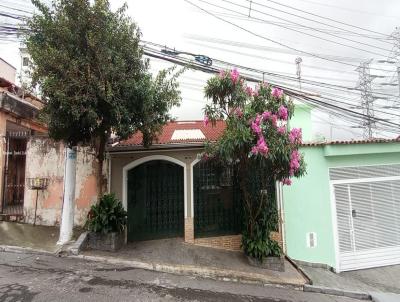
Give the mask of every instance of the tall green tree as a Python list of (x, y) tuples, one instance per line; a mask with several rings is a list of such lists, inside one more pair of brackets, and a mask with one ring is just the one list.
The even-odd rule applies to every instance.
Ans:
[(171, 118), (168, 113), (170, 108), (180, 104), (180, 93), (177, 81), (178, 73), (173, 69), (162, 70), (155, 77), (150, 73), (148, 60), (143, 58), (143, 50), (139, 43), (141, 35), (139, 28), (126, 14), (126, 5), (116, 11), (111, 11), (108, 0), (53, 0), (49, 6), (37, 0), (31, 0), (39, 11), (28, 22), (30, 30), (26, 38), (27, 49), (32, 58), (33, 76), (33, 84), (40, 86), (41, 94), (46, 103), (43, 109), (43, 116), (48, 125), (50, 137), (58, 141), (63, 141), (71, 147), (80, 145), (93, 147), (98, 161), (98, 187), (100, 195), (103, 187), (102, 171), (106, 144), (112, 132), (124, 139), (138, 130), (142, 132), (144, 145), (150, 145), (157, 131)]

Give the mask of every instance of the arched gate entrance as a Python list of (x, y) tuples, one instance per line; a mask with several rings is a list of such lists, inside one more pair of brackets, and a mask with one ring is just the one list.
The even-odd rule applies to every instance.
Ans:
[(164, 160), (152, 160), (141, 164), (131, 169), (127, 173), (127, 199), (128, 221), (128, 241), (159, 239), (164, 238), (179, 237), (183, 237), (184, 233), (184, 172), (183, 167), (174, 163)]

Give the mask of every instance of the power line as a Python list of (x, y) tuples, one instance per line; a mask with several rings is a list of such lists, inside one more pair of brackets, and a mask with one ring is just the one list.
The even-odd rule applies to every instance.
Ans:
[[(297, 26), (302, 27), (328, 35), (341, 39), (362, 45), (390, 52), (388, 49), (351, 39), (345, 37), (341, 37), (335, 34), (330, 33), (308, 26), (295, 22), (276, 16), (270, 14), (253, 8), (252, 10), (261, 14), (285, 21), (289, 23)], [(310, 36), (327, 41), (333, 43), (343, 46), (348, 47), (366, 52), (380, 56), (382, 56), (382, 53), (371, 52), (367, 50), (356, 47), (338, 42), (331, 40), (300, 31), (296, 29), (287, 27), (282, 25), (276, 25), (302, 34)], [(231, 10), (227, 8), (215, 5), (203, 0), (198, 0), (209, 4), (238, 14), (245, 15), (241, 13), (234, 10)], [(246, 8), (246, 6), (241, 5), (228, 0), (220, 0), (242, 8)], [(259, 18), (252, 16), (248, 17), (264, 22), (268, 21), (267, 20)], [(282, 10), (277, 10), (280, 11)]]
[[(290, 54), (296, 56), (298, 55), (298, 51), (289, 50), (287, 49), (268, 46), (258, 44), (234, 41), (224, 39), (216, 38), (209, 37), (201, 35), (190, 34), (184, 36), (192, 39), (214, 43), (217, 43), (226, 45), (230, 45), (243, 48), (249, 48), (253, 50), (271, 51), (284, 54)], [(360, 63), (360, 58), (340, 56), (328, 54), (315, 53), (321, 56), (339, 60), (343, 61), (354, 62)], [(313, 57), (310, 55), (306, 55), (304, 56)], [(338, 69), (334, 71), (339, 71)]]
[[(311, 85), (325, 88), (333, 90), (339, 91), (356, 94), (358, 95), (357, 91), (361, 91), (360, 89), (341, 85), (333, 84), (325, 82), (309, 80), (307, 79), (303, 79), (303, 83)], [(267, 71), (249, 67), (241, 65), (235, 65), (236, 67), (250, 71), (275, 77), (286, 79), (292, 81), (298, 81), (298, 77), (289, 76), (282, 74)], [(396, 95), (392, 95), (380, 92), (375, 92), (376, 96), (393, 97), (397, 97)], [(142, 41), (148, 43), (161, 48), (166, 47), (156, 43)], [(225, 61), (218, 59), (212, 59), (218, 62), (229, 65), (229, 63)]]
[[(325, 16), (321, 16), (317, 14), (312, 13), (292, 6), (283, 4), (273, 0), (264, 0), (270, 2), (271, 2), (280, 6), (292, 9), (292, 10), (299, 11), (305, 14), (311, 15), (319, 18), (322, 19), (331, 21), (335, 23), (344, 25), (350, 27), (357, 28), (357, 29), (372, 33), (381, 35), (385, 37), (388, 37), (388, 35), (383, 33), (372, 30), (366, 29), (359, 26), (336, 20)], [(348, 31), (348, 30), (332, 25), (319, 22), (320, 23), (331, 27)], [(261, 6), (266, 6), (266, 5), (253, 1), (253, 3), (258, 5)], [(303, 17), (302, 18), (309, 20), (307, 18)], [(313, 21), (312, 18), (311, 21)], [(244, 0), (247, 1), (249, 0)]]
[[(296, 48), (274, 40), (252, 31), (239, 25), (229, 21), (216, 15), (216, 14), (212, 13), (188, 0), (183, 0), (186, 2), (197, 8), (202, 11), (214, 17), (215, 18), (220, 20), (250, 34), (255, 36), (273, 43), (284, 47), (298, 52), (304, 54), (317, 58), (324, 60), (329, 61), (340, 64), (350, 66), (355, 68), (358, 66), (356, 65), (336, 60), (323, 57), (307, 51), (301, 50), (300, 50)], [(370, 69), (385, 71), (387, 72), (388, 70), (376, 68), (372, 68)]]
[(2, 7), (10, 9), (17, 11), (26, 13), (31, 14), (34, 12), (30, 11), (29, 11), (21, 9), (14, 7), (9, 6), (1, 4), (0, 3), (0, 7)]
[(372, 15), (380, 17), (389, 18), (393, 18), (398, 19), (398, 16), (394, 16), (378, 14), (370, 12), (358, 10), (340, 6), (324, 3), (317, 2), (308, 0), (300, 0), (300, 1), (317, 5), (322, 6), (329, 7), (337, 9), (339, 9), (355, 13), (362, 14)]
[[(289, 88), (282, 85), (278, 85), (271, 82), (271, 84), (284, 90), (288, 96), (296, 97), (294, 98), (298, 99), (302, 99), (309, 103), (321, 106), (324, 108), (334, 109), (345, 113), (358, 119), (365, 118), (364, 114), (351, 110), (332, 104), (325, 102), (326, 101), (316, 99), (306, 95), (305, 94), (294, 89)], [(155, 55), (159, 58), (161, 56), (166, 56), (168, 61), (186, 66), (199, 65), (189, 60), (181, 58), (171, 58), (171, 56), (164, 53), (160, 52), (160, 55)], [(394, 126), (399, 127), (400, 125), (381, 118), (373, 117), (372, 120), (379, 122), (387, 126), (393, 126), (390, 128), (386, 130), (398, 133), (393, 127)], [(202, 66), (204, 71), (210, 73), (215, 73), (219, 72), (218, 69), (206, 67)], [(252, 77), (242, 73), (245, 79), (254, 82), (259, 83), (261, 79), (256, 79)], [(152, 56), (154, 53), (145, 52), (145, 54)]]
[[(240, 15), (221, 12), (219, 11), (211, 11), (219, 15), (232, 18), (248, 21), (260, 23), (266, 23), (276, 25), (282, 25), (284, 26), (297, 28), (299, 26), (305, 29), (310, 29), (314, 30), (315, 28), (321, 31), (328, 33), (335, 33), (333, 34), (352, 36), (364, 38), (368, 38), (372, 39), (377, 40), (380, 42), (386, 43), (386, 39), (387, 40), (391, 38), (384, 38), (380, 36), (360, 33), (350, 32), (345, 31), (341, 30), (330, 29), (319, 27), (311, 27), (305, 26), (301, 24), (297, 26), (293, 26), (293, 25), (287, 22), (279, 22), (270, 20), (260, 21), (251, 19), (250, 20), (248, 16), (245, 17)], [(388, 41), (387, 43), (390, 44)]]

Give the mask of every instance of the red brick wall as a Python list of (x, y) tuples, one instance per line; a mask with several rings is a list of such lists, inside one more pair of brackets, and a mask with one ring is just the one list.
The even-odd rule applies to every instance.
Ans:
[(194, 229), (193, 218), (189, 217), (187, 217), (186, 219), (185, 217), (184, 234), (184, 238), (185, 242), (190, 243), (194, 243)]
[[(194, 239), (194, 244), (196, 245), (210, 247), (236, 251), (241, 250), (241, 235), (229, 235), (227, 236), (210, 237), (204, 238), (198, 238)], [(271, 239), (278, 241), (279, 244), (282, 248), (282, 238), (280, 233), (276, 232), (271, 232)]]
[[(196, 245), (217, 248), (236, 251), (241, 250), (241, 235), (233, 235), (221, 236), (202, 238), (194, 238), (194, 227), (193, 218), (187, 217), (185, 218), (184, 233), (184, 238), (185, 242), (189, 243), (193, 243)], [(282, 248), (282, 235), (278, 232), (271, 232), (270, 236), (273, 240), (277, 241)]]
[(209, 237), (207, 238), (196, 238), (193, 242), (197, 245), (218, 248), (229, 250), (239, 250), (241, 249), (240, 244), (241, 246), (241, 235), (230, 235), (228, 236)]

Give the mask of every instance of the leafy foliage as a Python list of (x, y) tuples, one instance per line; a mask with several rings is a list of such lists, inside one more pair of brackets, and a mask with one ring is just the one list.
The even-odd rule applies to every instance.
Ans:
[(115, 232), (119, 233), (123, 231), (127, 223), (127, 213), (123, 207), (121, 202), (116, 198), (114, 194), (104, 194), (97, 205), (92, 205), (87, 217), (87, 223), (86, 223), (88, 230), (92, 232), (101, 233), (105, 234)]
[(245, 225), (242, 236), (242, 244), (246, 253), (261, 260), (268, 255), (280, 255), (279, 245), (268, 237), (278, 219), (276, 211), (273, 216), (268, 205), (275, 201), (270, 193), (274, 190), (275, 181), (281, 181), (289, 186), (292, 177), (301, 177), (305, 172), (305, 163), (302, 155), (298, 150), (301, 140), (301, 129), (288, 129), (288, 121), (294, 114), (294, 105), (292, 101), (284, 96), (283, 91), (266, 83), (260, 83), (255, 88), (248, 86), (236, 69), (229, 71), (221, 71), (219, 75), (209, 79), (205, 88), (205, 96), (212, 101), (205, 108), (205, 125), (210, 121), (213, 125), (219, 119), (224, 119), (226, 123), (226, 128), (221, 138), (216, 142), (209, 142), (203, 155), (205, 159), (210, 159), (235, 168), (238, 172), (238, 179), (243, 199)]
[(144, 144), (148, 147), (156, 132), (172, 117), (168, 114), (170, 107), (179, 105), (180, 97), (177, 80), (180, 72), (175, 72), (174, 68), (160, 71), (155, 77), (149, 72), (149, 61), (142, 58), (143, 50), (139, 44), (141, 34), (137, 25), (125, 14), (126, 6), (122, 7), (115, 12), (111, 11), (107, 0), (85, 0), (52, 0), (49, 7), (38, 0), (32, 0), (39, 12), (27, 22), (31, 31), (27, 31), (26, 45), (33, 62), (33, 85), (40, 84), (42, 98), (46, 101), (42, 114), (48, 125), (50, 138), (66, 142), (70, 146), (85, 145), (94, 146), (101, 170), (106, 143), (112, 132), (124, 139), (138, 130), (142, 132)]

